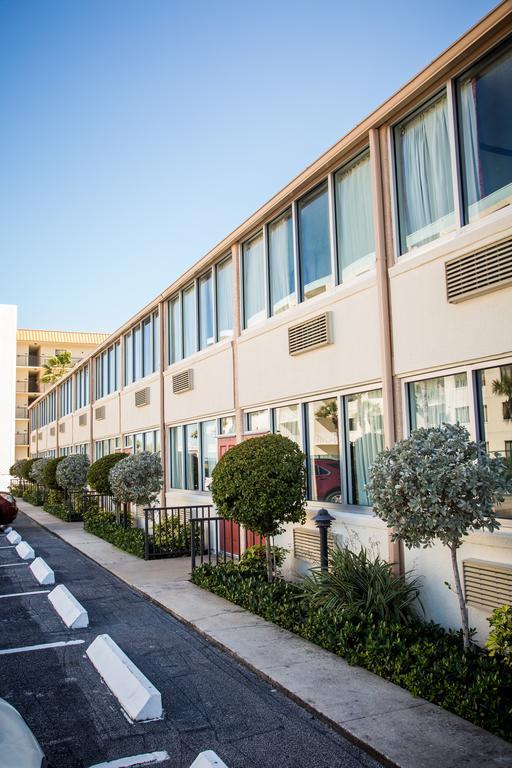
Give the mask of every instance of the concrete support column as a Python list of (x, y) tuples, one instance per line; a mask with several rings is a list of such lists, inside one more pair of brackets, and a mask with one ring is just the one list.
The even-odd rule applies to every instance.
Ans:
[[(372, 181), (372, 195), (375, 235), (376, 267), (378, 311), (379, 321), (379, 341), (381, 360), (383, 398), (383, 410), (384, 440), (386, 449), (390, 447), (395, 443), (395, 406), (393, 382), (391, 313), (390, 306), (388, 268), (386, 249), (385, 223), (383, 198), (384, 192), (382, 177), (382, 163), (379, 136), (377, 129), (370, 129), (370, 144), (371, 171)], [(396, 564), (397, 572), (403, 572), (403, 555), (401, 543), (391, 541), (391, 531), (388, 536), (388, 560)]]
[(95, 382), (95, 378), (96, 358), (91, 356), (89, 363), (89, 441), (90, 462), (93, 463), (95, 459), (94, 450), (93, 419), (94, 390)]
[(167, 446), (165, 430), (165, 404), (164, 399), (165, 395), (164, 384), (165, 350), (166, 326), (166, 303), (162, 301), (159, 304), (159, 371), (160, 369), (159, 382), (160, 410), (160, 447), (163, 475), (163, 485), (161, 495), (161, 506), (165, 506), (165, 496), (167, 488)]

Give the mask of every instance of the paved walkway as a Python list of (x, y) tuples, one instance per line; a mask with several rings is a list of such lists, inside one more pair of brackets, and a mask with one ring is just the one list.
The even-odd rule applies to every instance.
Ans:
[(444, 710), (361, 668), (350, 666), (342, 659), (228, 602), (189, 583), (189, 559), (144, 562), (85, 532), (81, 523), (66, 523), (20, 500), (19, 508), (33, 519), (166, 609), (173, 615), (234, 656), (296, 701), (332, 725), (349, 738), (391, 765), (407, 768), (479, 768), (512, 766), (512, 745)]

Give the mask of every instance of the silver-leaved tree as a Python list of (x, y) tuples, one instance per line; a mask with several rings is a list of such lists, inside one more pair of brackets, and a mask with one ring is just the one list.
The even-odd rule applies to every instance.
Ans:
[(445, 424), (439, 427), (418, 429), (408, 438), (397, 443), (394, 447), (379, 454), (372, 468), (367, 489), (371, 497), (374, 512), (392, 528), (394, 539), (401, 538), (407, 547), (430, 547), (437, 539), (450, 549), (455, 588), (461, 613), (464, 647), (468, 648), (470, 640), (467, 611), (464, 599), (457, 559), (457, 551), (466, 535), (472, 531), (486, 529), (492, 532), (499, 527), (495, 508), (503, 500), (508, 488), (505, 464), (501, 458), (488, 456), (480, 445), (472, 441), (466, 429), (462, 426)]
[(87, 473), (90, 463), (88, 457), (83, 454), (75, 454), (66, 456), (56, 469), (56, 479), (59, 486), (69, 491), (82, 489), (86, 485), (87, 479)]
[(131, 503), (148, 507), (152, 505), (159, 496), (162, 486), (162, 467), (159, 453), (142, 452), (138, 454), (127, 456), (125, 460), (120, 461), (110, 470), (109, 479), (113, 497), (120, 503)]

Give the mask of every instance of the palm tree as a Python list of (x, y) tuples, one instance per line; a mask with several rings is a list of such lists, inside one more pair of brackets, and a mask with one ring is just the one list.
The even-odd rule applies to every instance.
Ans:
[(512, 373), (507, 373), (502, 370), (500, 379), (492, 381), (492, 390), (493, 394), (507, 398), (506, 399), (504, 411), (508, 412), (508, 418), (512, 418)]
[(72, 367), (71, 358), (71, 352), (67, 351), (62, 351), (53, 356), (49, 357), (43, 367), (44, 371), (40, 378), (43, 383), (55, 383)]

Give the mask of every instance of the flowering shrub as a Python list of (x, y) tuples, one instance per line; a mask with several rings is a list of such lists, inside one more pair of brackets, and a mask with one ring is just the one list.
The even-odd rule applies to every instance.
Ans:
[(118, 502), (138, 505), (149, 506), (155, 502), (161, 490), (163, 476), (160, 455), (156, 453), (143, 452), (125, 458), (117, 464), (110, 470), (109, 479), (113, 495)]
[(56, 473), (56, 479), (59, 486), (68, 490), (78, 490), (85, 486), (87, 479), (87, 473), (90, 463), (88, 457), (83, 454), (77, 454), (73, 455), (69, 455), (57, 466)]

